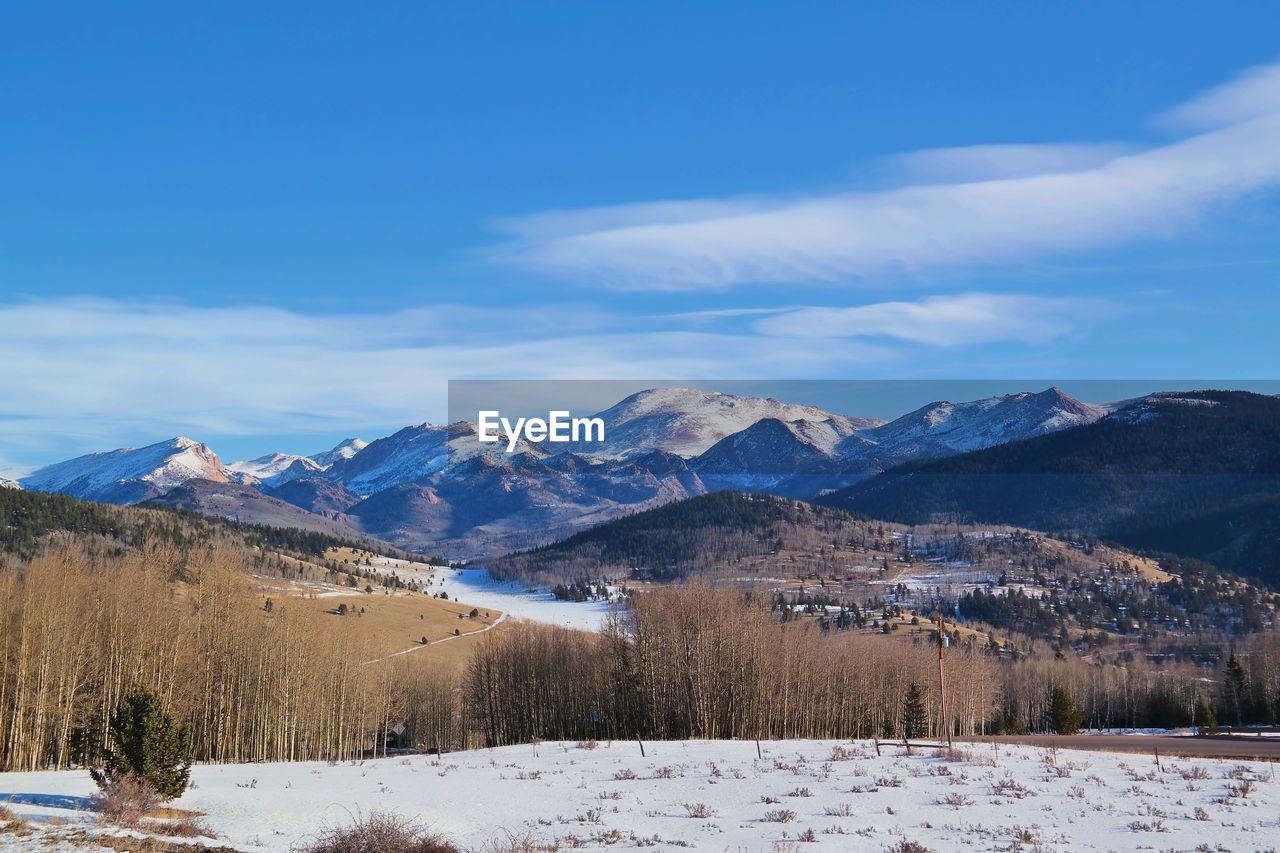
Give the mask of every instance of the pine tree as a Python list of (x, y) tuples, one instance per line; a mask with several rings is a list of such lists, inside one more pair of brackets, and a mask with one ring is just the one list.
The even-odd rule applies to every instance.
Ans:
[(1205, 701), (1201, 699), (1196, 708), (1194, 716), (1194, 724), (1202, 727), (1213, 728), (1218, 725), (1218, 721), (1213, 711)]
[(1050, 727), (1054, 733), (1061, 735), (1070, 735), (1078, 733), (1083, 715), (1065, 688), (1054, 686), (1050, 692), (1049, 707)]
[(1233, 652), (1226, 665), (1222, 685), (1224, 710), (1235, 719), (1235, 726), (1242, 726), (1250, 703), (1248, 677), (1243, 667)]
[(905, 738), (909, 739), (923, 736), (926, 732), (927, 720), (927, 713), (923, 695), (919, 687), (915, 682), (911, 682), (902, 704), (903, 732)]
[(170, 799), (180, 796), (187, 787), (191, 763), (191, 731), (188, 725), (179, 725), (164, 707), (158, 694), (137, 684), (114, 711), (109, 723), (109, 731), (112, 747), (104, 752), (103, 767), (90, 771), (94, 781), (103, 788), (110, 782), (123, 776), (136, 776), (150, 783), (162, 797)]

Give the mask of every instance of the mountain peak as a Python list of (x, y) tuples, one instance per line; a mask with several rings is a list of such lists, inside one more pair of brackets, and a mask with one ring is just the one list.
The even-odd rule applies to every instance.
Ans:
[(331, 449), (311, 456), (307, 458), (316, 463), (322, 468), (327, 468), (340, 459), (350, 459), (367, 447), (368, 443), (359, 438), (346, 438)]
[(43, 491), (60, 492), (84, 499), (120, 502), (131, 502), (152, 497), (189, 479), (200, 478), (218, 482), (229, 482), (219, 457), (206, 444), (181, 436), (139, 448), (123, 448), (107, 452), (94, 453), (37, 469), (19, 481), (23, 488)]
[(640, 449), (658, 449), (686, 457), (698, 456), (727, 436), (743, 431), (763, 419), (776, 419), (784, 423), (799, 421), (816, 422), (839, 422), (847, 429), (871, 427), (878, 423), (837, 415), (814, 406), (781, 402), (772, 398), (748, 397), (689, 388), (653, 388), (633, 394), (598, 415), (605, 421), (605, 456), (621, 457)]

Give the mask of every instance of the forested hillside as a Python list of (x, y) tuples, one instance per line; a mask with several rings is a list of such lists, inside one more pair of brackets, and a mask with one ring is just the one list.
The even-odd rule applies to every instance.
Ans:
[(355, 539), (295, 528), (250, 524), (211, 517), (183, 509), (159, 505), (130, 507), (79, 500), (65, 495), (12, 489), (0, 489), (0, 551), (26, 556), (33, 555), (48, 534), (60, 531), (112, 540), (123, 546), (162, 541), (181, 547), (197, 542), (210, 542), (217, 536), (227, 536), (251, 546), (317, 557), (329, 549), (352, 545), (384, 555), (406, 556), (392, 546), (362, 537)]
[(822, 499), (820, 503), (906, 523), (949, 521), (1010, 524), (1045, 530), (1094, 535), (1137, 548), (1174, 552), (1275, 583), (1280, 580), (1280, 399), (1243, 392), (1204, 391), (1153, 396), (1087, 426), (944, 459), (904, 465)]
[(912, 617), (957, 616), (986, 643), (1009, 654), (1025, 654), (1048, 648), (1085, 655), (1146, 655), (1216, 663), (1234, 641), (1274, 628), (1280, 595), (1202, 561), (1166, 553), (1140, 554), (1087, 537), (1061, 538), (1022, 528), (987, 525), (927, 524), (912, 526), (887, 524), (842, 511), (769, 496), (722, 492), (676, 503), (599, 526), (550, 546), (497, 558), (490, 567), (498, 576), (552, 582), (557, 596), (580, 599), (599, 595), (603, 583), (666, 582), (693, 579), (741, 584), (769, 591), (778, 618), (811, 617), (833, 631), (893, 631)]
[(785, 551), (816, 555), (820, 563), (822, 549), (833, 542), (864, 545), (873, 539), (884, 540), (890, 533), (886, 526), (849, 512), (769, 495), (724, 491), (672, 503), (591, 528), (550, 545), (500, 557), (486, 564), (497, 578), (542, 577), (559, 580), (632, 573), (632, 569), (655, 579), (664, 580), (725, 568)]

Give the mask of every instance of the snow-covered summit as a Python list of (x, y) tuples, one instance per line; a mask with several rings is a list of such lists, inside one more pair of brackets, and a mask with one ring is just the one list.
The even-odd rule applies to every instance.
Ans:
[(1032, 437), (1094, 422), (1108, 413), (1105, 407), (1082, 403), (1054, 387), (1038, 393), (1025, 392), (965, 402), (936, 401), (882, 426), (860, 434), (875, 442), (883, 451), (890, 452), (910, 446), (915, 450), (911, 455), (941, 455), (965, 452)]
[(323, 467), (311, 458), (277, 452), (264, 455), (252, 460), (232, 462), (226, 466), (227, 470), (238, 475), (241, 482), (250, 483), (249, 477), (253, 481), (269, 483), (275, 485), (322, 471)]
[(873, 428), (884, 421), (837, 415), (815, 406), (787, 403), (770, 398), (745, 397), (717, 392), (686, 388), (657, 388), (635, 393), (598, 415), (605, 421), (604, 455), (621, 457), (638, 449), (646, 451), (660, 450), (686, 457), (698, 456), (727, 436), (740, 432), (765, 419), (775, 419), (784, 423), (799, 422), (829, 423), (828, 430), (850, 433), (855, 430)]
[(123, 448), (107, 452), (94, 453), (39, 468), (18, 482), (25, 489), (65, 493), (81, 499), (108, 501), (131, 502), (159, 494), (190, 479), (199, 478), (219, 482), (229, 482), (226, 470), (217, 455), (205, 444), (182, 436), (140, 448)]
[(406, 427), (389, 436), (372, 441), (351, 456), (336, 459), (325, 471), (326, 478), (339, 483), (359, 494), (367, 495), (403, 483), (419, 482), (444, 468), (447, 460), (448, 427), (424, 423), (419, 425)]
[(347, 438), (330, 450), (308, 456), (276, 452), (250, 460), (233, 462), (227, 465), (227, 470), (237, 482), (250, 485), (263, 484), (269, 486), (279, 486), (294, 480), (319, 475), (340, 460), (349, 460), (369, 444), (358, 438)]
[(340, 459), (350, 459), (367, 447), (368, 443), (359, 438), (347, 438), (330, 450), (312, 455), (308, 458), (316, 463), (322, 468), (327, 468)]

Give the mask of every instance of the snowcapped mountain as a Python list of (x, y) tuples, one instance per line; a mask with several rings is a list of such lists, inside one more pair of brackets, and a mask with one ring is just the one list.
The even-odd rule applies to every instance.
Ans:
[(156, 496), (193, 478), (225, 483), (229, 481), (226, 470), (216, 454), (205, 444), (183, 437), (179, 437), (140, 448), (123, 448), (108, 452), (95, 453), (39, 468), (18, 482), (25, 489), (63, 493), (82, 499), (124, 503), (133, 503)]
[(710, 488), (766, 491), (783, 496), (807, 498), (855, 483), (895, 465), (917, 458), (943, 457), (1045, 434), (1096, 421), (1109, 411), (1104, 407), (1080, 403), (1054, 387), (1040, 393), (1023, 393), (960, 403), (937, 401), (890, 422), (851, 430), (846, 419), (826, 422), (762, 420), (722, 440), (690, 463)]
[(350, 459), (367, 447), (369, 443), (357, 438), (347, 438), (330, 450), (309, 456), (310, 460), (315, 462), (322, 468), (328, 468), (340, 459)]
[(799, 421), (830, 424), (829, 430), (850, 434), (859, 429), (869, 429), (885, 423), (880, 420), (836, 415), (814, 406), (784, 403), (774, 399), (743, 397), (716, 392), (684, 388), (661, 388), (643, 391), (632, 395), (599, 414), (605, 424), (605, 442), (601, 455), (622, 458), (632, 453), (660, 450), (686, 457), (698, 456), (726, 437), (745, 430), (763, 419), (775, 419), (784, 423)]
[(0, 477), (0, 488), (8, 488), (17, 489), (21, 487), (17, 481), (5, 478), (6, 477)]
[(448, 461), (447, 445), (448, 427), (424, 423), (420, 425), (406, 427), (389, 436), (372, 441), (351, 456), (340, 456), (325, 471), (326, 478), (343, 485), (354, 492), (367, 495), (404, 483), (421, 482), (443, 469)]
[(367, 443), (358, 438), (348, 438), (330, 450), (308, 456), (274, 452), (251, 460), (232, 462), (225, 467), (235, 476), (234, 481), (250, 485), (263, 484), (272, 488), (296, 480), (316, 476), (340, 460), (349, 460), (366, 447)]
[(925, 456), (946, 456), (1055, 432), (1067, 428), (1092, 423), (1107, 414), (1107, 408), (1079, 402), (1054, 387), (1039, 393), (1021, 393), (959, 403), (940, 401), (929, 404), (877, 428), (861, 432), (861, 436), (874, 442), (879, 453), (899, 461)]
[(268, 454), (253, 460), (233, 462), (226, 466), (227, 470), (237, 475), (236, 481), (247, 484), (264, 483), (270, 485), (278, 485), (288, 481), (314, 475), (323, 470), (322, 466), (311, 458), (276, 452)]

